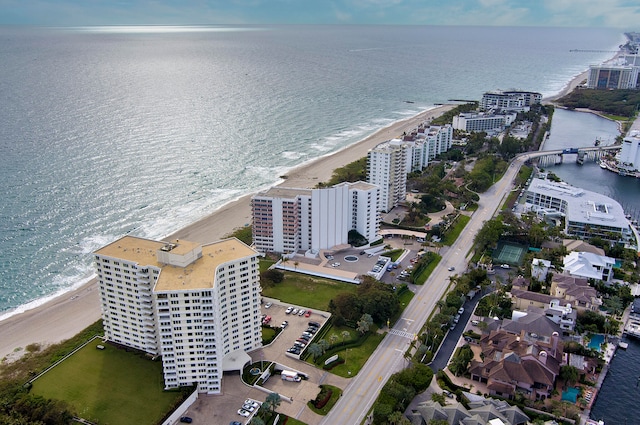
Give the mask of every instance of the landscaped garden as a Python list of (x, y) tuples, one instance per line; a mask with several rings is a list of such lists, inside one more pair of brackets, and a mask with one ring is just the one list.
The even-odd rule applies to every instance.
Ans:
[[(100, 341), (91, 342), (33, 382), (31, 393), (47, 398), (65, 401), (76, 415), (92, 422), (103, 424), (118, 424), (131, 423), (152, 425), (157, 423), (184, 399), (183, 390), (173, 391), (164, 391), (162, 365), (161, 361), (153, 361), (140, 354), (117, 348), (108, 344), (102, 344), (103, 349), (96, 348)], [(194, 388), (186, 388), (190, 393)]]

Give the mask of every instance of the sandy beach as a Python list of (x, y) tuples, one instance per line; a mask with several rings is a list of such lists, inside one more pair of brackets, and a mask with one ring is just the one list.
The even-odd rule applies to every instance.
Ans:
[[(18, 358), (24, 351), (24, 347), (33, 343), (45, 345), (59, 342), (71, 337), (99, 319), (101, 315), (97, 282), (95, 279), (76, 290), (67, 293), (33, 309), (12, 316), (0, 322), (0, 358)], [(382, 142), (398, 136), (417, 127), (420, 123), (438, 116), (454, 107), (456, 105), (442, 105), (401, 121), (396, 122), (379, 130), (366, 138), (346, 148), (327, 156), (316, 159), (289, 172), (286, 179), (280, 186), (310, 188), (329, 180), (334, 170), (367, 155), (368, 150)], [(181, 239), (204, 243), (209, 243), (219, 240), (238, 228), (251, 223), (250, 194), (241, 198), (222, 207), (210, 215), (165, 238), (166, 240)]]

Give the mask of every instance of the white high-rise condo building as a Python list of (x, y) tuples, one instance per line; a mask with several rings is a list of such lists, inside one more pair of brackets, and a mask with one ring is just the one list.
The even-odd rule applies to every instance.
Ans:
[(310, 189), (275, 187), (252, 197), (252, 209), (253, 225), (252, 229), (254, 246), (260, 251), (267, 252), (289, 253), (301, 250), (319, 251), (347, 244), (349, 231), (355, 230), (370, 241), (377, 240), (380, 221), (377, 208), (380, 189), (376, 186), (363, 182), (342, 183), (329, 188)]
[(453, 118), (453, 128), (459, 130), (470, 132), (491, 131), (501, 131), (506, 127), (510, 125), (515, 121), (517, 114), (515, 113), (492, 114), (478, 113), (462, 113), (454, 117)]
[(260, 304), (258, 252), (236, 239), (229, 239), (205, 245), (184, 241), (164, 242), (126, 236), (94, 252), (98, 276), (105, 336), (109, 341), (162, 357), (165, 389), (196, 384), (199, 392), (213, 394), (220, 393), (223, 372), (240, 370), (252, 359), (245, 353), (261, 347)]
[(621, 150), (618, 156), (618, 169), (627, 173), (640, 171), (640, 131), (635, 130), (630, 132), (628, 136), (623, 139)]
[(378, 210), (386, 212), (390, 211), (394, 207), (405, 200), (406, 196), (406, 183), (408, 170), (407, 167), (407, 158), (412, 152), (408, 144), (398, 139), (394, 139), (382, 143), (370, 150), (368, 154), (368, 182), (377, 186), (380, 188), (380, 195), (378, 201)]
[(491, 92), (485, 92), (480, 102), (480, 108), (484, 110), (500, 109), (501, 110), (513, 110), (521, 112), (530, 110), (531, 105), (538, 104), (541, 102), (542, 97), (541, 93), (524, 91), (495, 91)]
[(587, 83), (587, 87), (593, 89), (636, 89), (640, 88), (640, 60), (637, 55), (623, 55), (611, 61), (598, 65), (590, 65)]

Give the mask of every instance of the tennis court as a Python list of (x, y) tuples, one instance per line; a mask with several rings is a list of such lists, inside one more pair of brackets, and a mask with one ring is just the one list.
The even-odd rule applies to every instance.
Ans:
[(527, 249), (525, 246), (514, 244), (500, 242), (498, 246), (493, 255), (495, 262), (500, 263), (504, 263), (512, 265), (520, 265), (521, 262)]

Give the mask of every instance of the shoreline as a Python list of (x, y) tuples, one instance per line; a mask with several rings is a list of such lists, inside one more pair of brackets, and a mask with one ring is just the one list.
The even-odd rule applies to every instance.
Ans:
[[(10, 360), (20, 357), (24, 352), (26, 346), (34, 343), (46, 345), (60, 342), (73, 336), (101, 318), (101, 312), (97, 279), (93, 278), (86, 283), (32, 308), (17, 313), (0, 320), (0, 359), (6, 358)], [(401, 135), (405, 131), (412, 130), (420, 124), (443, 114), (456, 106), (455, 104), (444, 104), (422, 111), (415, 115), (392, 123), (379, 129), (362, 139), (335, 152), (313, 159), (292, 169), (282, 181), (273, 186), (310, 188), (330, 179), (334, 170), (366, 156), (368, 151), (379, 143)], [(251, 222), (251, 210), (250, 201), (255, 192), (243, 196), (222, 206), (210, 214), (161, 239), (163, 240), (182, 239), (205, 244), (217, 241)], [(558, 94), (543, 99), (541, 103), (553, 103), (561, 97), (572, 91), (588, 77), (588, 70), (573, 77)]]
[[(39, 344), (43, 346), (60, 342), (70, 338), (101, 318), (101, 311), (97, 278), (92, 278), (86, 283), (77, 288), (53, 298), (33, 308), (11, 315), (0, 321), (0, 359), (15, 360), (24, 354), (24, 348), (30, 344)], [(455, 107), (453, 104), (437, 105), (405, 119), (396, 121), (377, 130), (368, 136), (344, 148), (300, 165), (289, 172), (286, 179), (273, 186), (290, 187), (313, 187), (330, 179), (334, 170), (366, 156), (368, 150), (382, 142), (401, 135), (405, 131), (412, 130), (424, 121), (432, 119)], [(169, 235), (161, 240), (182, 239), (205, 244), (217, 241), (251, 222), (251, 193), (243, 196), (222, 206), (211, 214)]]

